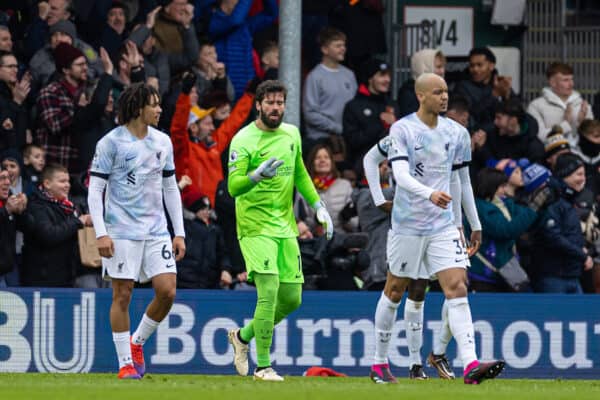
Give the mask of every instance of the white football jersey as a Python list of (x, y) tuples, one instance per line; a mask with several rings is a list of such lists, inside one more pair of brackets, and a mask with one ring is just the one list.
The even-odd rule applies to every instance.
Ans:
[[(470, 135), (464, 127), (450, 119), (440, 116), (436, 127), (432, 129), (426, 125), (413, 113), (399, 120), (391, 126), (389, 138), (382, 139), (379, 145), (381, 150), (387, 150), (389, 162), (396, 162), (406, 160), (409, 164), (409, 172), (411, 176), (422, 184), (436, 190), (450, 194), (450, 181), (452, 170), (469, 165), (471, 158)], [(429, 199), (425, 199), (398, 187), (395, 193), (392, 214), (392, 230), (396, 233), (408, 235), (433, 235), (454, 226), (454, 220), (452, 208), (443, 209), (434, 205)]]
[(90, 173), (107, 180), (104, 202), (104, 216), (107, 232), (114, 239), (145, 240), (168, 235), (167, 223), (163, 205), (162, 179), (175, 173), (172, 144), (170, 138), (160, 131), (148, 126), (148, 134), (144, 139), (138, 139), (124, 126), (118, 126), (103, 137), (97, 144)]

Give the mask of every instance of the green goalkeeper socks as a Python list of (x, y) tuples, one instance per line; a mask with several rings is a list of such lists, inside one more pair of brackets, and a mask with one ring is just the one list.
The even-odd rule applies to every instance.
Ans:
[(240, 330), (240, 338), (248, 343), (254, 336), (256, 340), (257, 364), (260, 367), (270, 366), (270, 349), (272, 341), (273, 327), (297, 308), (298, 308), (301, 302), (301, 297), (302, 285), (294, 283), (283, 283), (279, 284), (279, 277), (275, 275), (255, 274), (254, 279), (257, 290), (257, 303), (254, 315), (254, 319)]

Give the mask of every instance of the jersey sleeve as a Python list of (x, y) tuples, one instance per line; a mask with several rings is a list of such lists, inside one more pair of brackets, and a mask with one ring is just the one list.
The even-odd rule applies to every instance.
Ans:
[(387, 140), (383, 140), (379, 142), (378, 146), (382, 146), (380, 149), (387, 153), (387, 158), (390, 163), (399, 160), (403, 160), (408, 161), (408, 149), (406, 137), (406, 132), (402, 125), (395, 123), (390, 130), (390, 134), (387, 138)]
[(96, 150), (91, 165), (90, 174), (107, 180), (112, 170), (116, 153), (116, 149), (112, 141), (107, 136), (98, 142), (96, 146)]
[(163, 168), (163, 177), (167, 177), (171, 176), (175, 174), (175, 168), (174, 157), (173, 146), (170, 140), (166, 140), (165, 145), (167, 149), (167, 153), (164, 167)]
[(453, 162), (453, 169), (459, 169), (469, 165), (471, 161), (471, 142), (469, 132), (465, 128), (461, 127), (460, 128), (458, 139), (458, 143), (456, 149)]
[(313, 207), (321, 200), (315, 188), (311, 178), (304, 164), (302, 155), (301, 138), (299, 132), (296, 133), (296, 145), (298, 150), (296, 154), (294, 177), (295, 179), (295, 185), (298, 190), (304, 199)]
[(231, 143), (228, 161), (228, 190), (231, 196), (234, 197), (238, 196), (248, 191), (255, 185), (252, 180), (248, 176), (248, 168), (251, 156), (250, 149), (236, 135)]

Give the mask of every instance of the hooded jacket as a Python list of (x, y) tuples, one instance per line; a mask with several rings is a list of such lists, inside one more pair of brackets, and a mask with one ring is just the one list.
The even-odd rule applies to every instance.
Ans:
[[(553, 125), (560, 125), (566, 138), (568, 139), (571, 146), (575, 146), (577, 142), (577, 126), (575, 121), (568, 121), (563, 118), (568, 104), (571, 106), (573, 118), (576, 118), (583, 102), (583, 98), (579, 92), (574, 91), (564, 103), (548, 86), (542, 89), (542, 96), (535, 99), (528, 105), (527, 112), (531, 114), (538, 122), (539, 127), (538, 136), (544, 143)], [(593, 112), (589, 106), (585, 119), (593, 119)]]
[(411, 69), (412, 79), (405, 81), (398, 91), (398, 101), (399, 113), (396, 117), (401, 118), (412, 113), (417, 111), (419, 107), (419, 103), (415, 93), (415, 81), (422, 73), (433, 73), (434, 67), (435, 57), (439, 50), (435, 49), (423, 49), (413, 54), (411, 58)]
[(254, 95), (246, 92), (239, 100), (228, 118), (211, 134), (213, 141), (211, 145), (193, 142), (189, 137), (188, 130), (188, 120), (191, 107), (188, 94), (180, 93), (171, 125), (171, 138), (173, 145), (177, 180), (181, 179), (181, 175), (188, 175), (192, 181), (191, 186), (196, 188), (200, 192), (208, 196), (212, 205), (214, 202), (217, 185), (223, 178), (223, 171), (221, 161), (221, 154), (228, 146), (234, 136), (246, 120), (254, 102)]

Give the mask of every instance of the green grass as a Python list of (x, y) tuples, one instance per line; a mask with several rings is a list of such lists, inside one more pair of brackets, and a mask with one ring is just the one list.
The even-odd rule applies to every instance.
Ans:
[(254, 382), (251, 377), (205, 375), (173, 375), (149, 374), (141, 381), (120, 381), (112, 374), (14, 374), (0, 373), (0, 394), (2, 399), (12, 400), (29, 399), (75, 399), (79, 400), (90, 399), (164, 400), (168, 399), (187, 400), (193, 399), (286, 400), (304, 399), (309, 400), (325, 399), (358, 400), (384, 399), (389, 400), (406, 400), (410, 399), (429, 400), (437, 399), (452, 400), (482, 399), (487, 400), (506, 399), (510, 400), (561, 399), (577, 400), (590, 399), (600, 399), (600, 381), (566, 380), (503, 380), (488, 381), (479, 386), (463, 385), (462, 380), (446, 381), (435, 379), (418, 382), (401, 379), (399, 385), (375, 385), (366, 378), (319, 378), (287, 377), (284, 383)]

